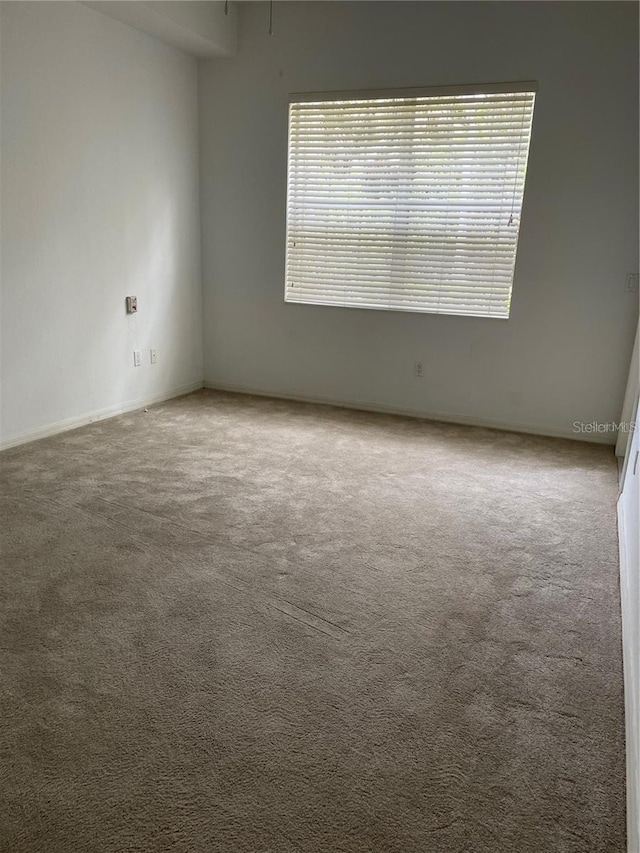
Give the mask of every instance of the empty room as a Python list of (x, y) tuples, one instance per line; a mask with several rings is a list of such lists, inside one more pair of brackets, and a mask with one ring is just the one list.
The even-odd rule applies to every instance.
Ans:
[(639, 166), (638, 4), (631, 2), (345, 2), (341, 0), (254, 2), (0, 0), (0, 851), (25, 853), (640, 853), (640, 610), (638, 398)]

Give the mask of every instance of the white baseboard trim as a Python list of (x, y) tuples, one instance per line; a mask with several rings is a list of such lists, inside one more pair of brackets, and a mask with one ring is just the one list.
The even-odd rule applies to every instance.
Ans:
[(128, 401), (75, 417), (56, 422), (47, 426), (0, 441), (0, 451), (48, 437), (84, 426), (94, 422), (106, 419), (130, 412), (199, 390), (203, 388), (203, 382), (200, 381), (146, 397)]
[(522, 433), (612, 445), (611, 439), (605, 434), (589, 434), (558, 430), (545, 425), (482, 419), (437, 411), (422, 411), (359, 401), (348, 401), (303, 394), (294, 394), (271, 389), (263, 389), (240, 385), (204, 381), (199, 381), (150, 396), (129, 401), (72, 418), (66, 419), (26, 433), (0, 440), (0, 451), (65, 432), (92, 423), (162, 402), (203, 388), (257, 396), (338, 407), (361, 411), (404, 416), (413, 418)]
[(381, 404), (356, 401), (346, 401), (300, 394), (293, 394), (275, 390), (261, 389), (244, 386), (205, 381), (203, 386), (208, 389), (316, 404), (384, 414), (398, 415), (426, 420), (500, 430), (504, 431), (604, 444), (614, 447), (615, 437), (602, 433), (590, 434), (559, 430), (540, 424), (487, 420), (456, 414), (434, 411), (421, 411), (398, 407), (392, 407)]

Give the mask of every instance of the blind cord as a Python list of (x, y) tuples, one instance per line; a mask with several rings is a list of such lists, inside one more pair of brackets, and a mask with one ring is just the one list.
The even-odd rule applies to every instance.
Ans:
[(515, 200), (517, 183), (518, 183), (518, 175), (521, 164), (522, 156), (522, 150), (523, 134), (525, 119), (526, 103), (523, 99), (522, 104), (522, 109), (520, 133), (520, 137), (518, 151), (518, 158), (516, 167), (516, 171), (514, 179), (513, 190), (510, 215), (508, 225), (513, 226)]

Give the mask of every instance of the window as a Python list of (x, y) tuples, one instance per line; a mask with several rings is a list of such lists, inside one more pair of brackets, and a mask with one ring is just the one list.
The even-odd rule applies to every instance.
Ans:
[(293, 96), (289, 108), (289, 130), (285, 301), (290, 302), (505, 318), (509, 315), (535, 94), (535, 83), (450, 89), (404, 90), (378, 93)]

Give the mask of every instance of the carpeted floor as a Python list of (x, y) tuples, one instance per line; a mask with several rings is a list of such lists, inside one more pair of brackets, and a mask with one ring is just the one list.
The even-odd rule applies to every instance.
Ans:
[(2, 587), (0, 601), (0, 849), (14, 853), (301, 853), (624, 853), (624, 739), (615, 511), (616, 469), (611, 448), (213, 392), (202, 392), (1, 454)]

